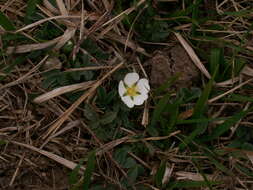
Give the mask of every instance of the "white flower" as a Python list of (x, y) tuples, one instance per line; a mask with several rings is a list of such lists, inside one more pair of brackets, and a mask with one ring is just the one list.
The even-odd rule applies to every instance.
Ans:
[(148, 97), (148, 93), (150, 90), (149, 81), (146, 79), (145, 78), (139, 79), (139, 75), (136, 73), (129, 73), (125, 76), (124, 81), (121, 80), (118, 87), (118, 91), (121, 98), (124, 103), (130, 108), (131, 108), (135, 105), (142, 105), (144, 102)]

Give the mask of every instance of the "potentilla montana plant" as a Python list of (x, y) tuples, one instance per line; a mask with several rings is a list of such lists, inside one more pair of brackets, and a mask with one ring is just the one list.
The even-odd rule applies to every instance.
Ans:
[(122, 80), (119, 82), (118, 91), (122, 101), (130, 108), (134, 107), (134, 105), (141, 105), (143, 104), (146, 99), (147, 101), (149, 91), (150, 91), (149, 81), (146, 79), (145, 78), (139, 79), (139, 75), (137, 73), (133, 72), (134, 73), (128, 73), (124, 78), (124, 80)]

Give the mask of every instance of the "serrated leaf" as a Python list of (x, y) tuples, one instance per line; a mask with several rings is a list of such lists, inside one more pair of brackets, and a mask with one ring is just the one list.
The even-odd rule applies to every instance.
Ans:
[(129, 184), (133, 184), (136, 180), (138, 176), (138, 165), (136, 165), (132, 167), (128, 172), (128, 182)]
[(93, 122), (100, 123), (96, 121), (100, 120), (99, 119), (99, 116), (98, 115), (92, 108), (89, 104), (85, 104), (85, 108), (84, 109), (83, 114), (86, 118), (92, 122)]
[(130, 150), (130, 148), (128, 147), (123, 147), (121, 148), (116, 150), (116, 152), (114, 154), (114, 159), (122, 166), (124, 165), (127, 159), (127, 155)]
[(43, 77), (44, 79), (42, 83), (43, 88), (47, 88), (46, 89), (51, 87), (55, 87), (57, 84), (58, 78), (60, 77), (61, 73), (59, 70), (55, 69), (53, 70), (51, 70), (43, 74)]
[(130, 168), (135, 166), (136, 164), (136, 162), (133, 158), (129, 157), (125, 160), (125, 161), (123, 165), (124, 168)]
[(117, 112), (115, 112), (109, 111), (111, 112), (107, 112), (100, 120), (100, 122), (102, 125), (106, 125), (112, 122), (116, 119), (117, 115)]

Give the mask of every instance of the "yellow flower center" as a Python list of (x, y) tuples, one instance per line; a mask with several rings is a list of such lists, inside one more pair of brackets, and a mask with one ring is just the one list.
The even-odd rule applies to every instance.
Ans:
[(140, 94), (138, 91), (138, 89), (136, 85), (132, 85), (131, 87), (126, 87), (126, 91), (125, 95), (127, 95), (131, 97), (133, 97)]

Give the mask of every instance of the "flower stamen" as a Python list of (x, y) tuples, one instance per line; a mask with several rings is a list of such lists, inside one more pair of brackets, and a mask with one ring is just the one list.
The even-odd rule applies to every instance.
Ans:
[(130, 96), (131, 97), (137, 96), (139, 94), (137, 86), (135, 84), (130, 87), (127, 87), (126, 90), (126, 95)]

